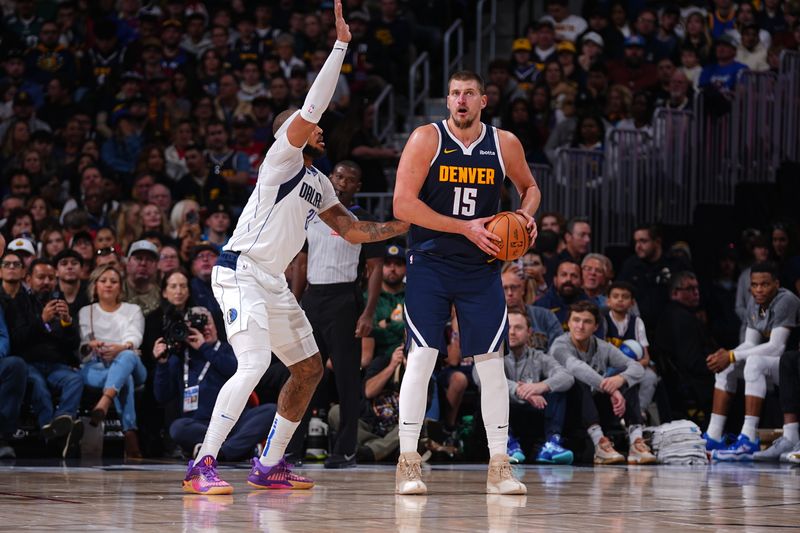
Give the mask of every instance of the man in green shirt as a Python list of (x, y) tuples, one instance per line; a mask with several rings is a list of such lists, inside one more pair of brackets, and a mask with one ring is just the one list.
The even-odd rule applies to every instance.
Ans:
[(404, 343), (405, 324), (404, 319), (405, 285), (404, 281), (406, 273), (405, 250), (397, 245), (391, 244), (386, 247), (384, 256), (382, 289), (375, 312), (372, 336), (374, 340), (373, 356), (376, 358), (386, 355), (390, 356), (396, 347)]

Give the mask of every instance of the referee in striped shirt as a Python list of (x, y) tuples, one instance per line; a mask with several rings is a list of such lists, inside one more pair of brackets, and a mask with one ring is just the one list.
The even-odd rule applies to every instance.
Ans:
[[(358, 420), (361, 406), (361, 338), (371, 335), (374, 313), (381, 292), (384, 243), (350, 244), (316, 217), (309, 223), (307, 235), (307, 252), (301, 252), (293, 280), (293, 291), (298, 297), (313, 328), (316, 341), (323, 359), (331, 358), (341, 410), (341, 423), (332, 453), (325, 461), (325, 468), (343, 468), (354, 466), (356, 462)], [(369, 214), (354, 202), (354, 197), (361, 187), (361, 168), (354, 162), (345, 160), (335, 166), (330, 178), (341, 204), (348, 207), (351, 215), (360, 220), (370, 220)], [(366, 304), (364, 304), (359, 281), (365, 265), (369, 275)], [(307, 280), (308, 288), (303, 292)]]

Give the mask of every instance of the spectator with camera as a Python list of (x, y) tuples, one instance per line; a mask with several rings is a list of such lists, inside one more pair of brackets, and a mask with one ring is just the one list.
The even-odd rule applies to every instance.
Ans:
[(123, 281), (121, 274), (111, 266), (106, 265), (95, 269), (91, 274), (87, 291), (93, 303), (81, 309), (79, 315), (81, 353), (83, 357), (82, 375), (86, 385), (102, 389), (102, 396), (91, 412), (91, 424), (95, 426), (105, 419), (112, 403), (120, 416), (125, 438), (125, 451), (128, 458), (141, 458), (137, 432), (137, 420), (134, 399), (134, 387), (141, 385), (145, 382), (147, 372), (137, 352), (142, 340), (144, 329), (144, 316), (140, 307), (123, 301), (122, 287)]
[(81, 279), (81, 275), (84, 261), (81, 255), (75, 251), (70, 249), (64, 249), (52, 259), (56, 269), (57, 285), (57, 289), (63, 296), (69, 307), (70, 316), (77, 317), (80, 309), (90, 303), (86, 294), (86, 283)]
[[(157, 362), (154, 379), (154, 392), (156, 400), (163, 404), (177, 400), (181, 406), (182, 416), (170, 424), (170, 436), (183, 449), (185, 454), (192, 457), (203, 440), (220, 389), (235, 372), (237, 367), (237, 360), (230, 344), (219, 339), (214, 321), (209, 311), (201, 307), (192, 307), (184, 317), (175, 321), (165, 321), (164, 336), (157, 339), (151, 351)], [(239, 460), (251, 456), (254, 448), (263, 437), (264, 429), (271, 426), (276, 412), (276, 405), (269, 403), (246, 409), (221, 448), (220, 455), (224, 460)]]
[(127, 255), (126, 272), (126, 279), (122, 288), (123, 300), (127, 303), (137, 304), (145, 317), (158, 308), (161, 301), (157, 279), (157, 265), (159, 258), (158, 246), (147, 240), (143, 239), (132, 243)]
[[(67, 436), (63, 446), (62, 456), (66, 456), (69, 446), (79, 441), (83, 430), (81, 423), (75, 420), (83, 388), (82, 378), (76, 369), (78, 362), (74, 354), (79, 344), (78, 330), (62, 293), (56, 290), (55, 270), (49, 260), (35, 259), (31, 265), (26, 280), (30, 288), (30, 292), (21, 289), (15, 298), (13, 308), (9, 309), (10, 326), (9, 331), (12, 341), (12, 350), (23, 358), (27, 365), (28, 381), (33, 409), (43, 438), (49, 440)], [(54, 398), (56, 391), (59, 396), (58, 404), (54, 406)]]

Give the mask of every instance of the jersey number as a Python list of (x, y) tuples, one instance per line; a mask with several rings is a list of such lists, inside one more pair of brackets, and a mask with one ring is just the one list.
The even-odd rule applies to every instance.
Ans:
[(475, 216), (477, 189), (475, 188), (467, 188), (455, 187), (454, 190), (453, 215), (470, 216)]

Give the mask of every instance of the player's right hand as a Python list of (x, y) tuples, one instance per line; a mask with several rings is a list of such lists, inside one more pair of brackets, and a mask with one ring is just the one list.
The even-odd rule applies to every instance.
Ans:
[(487, 254), (494, 256), (500, 251), (498, 245), (501, 239), (486, 229), (484, 225), (494, 218), (494, 216), (486, 217), (463, 221), (462, 234)]
[(337, 36), (337, 40), (349, 43), (351, 39), (351, 36), (348, 24), (345, 21), (343, 17), (343, 9), (341, 0), (335, 0), (334, 6), (335, 20), (335, 24)]

